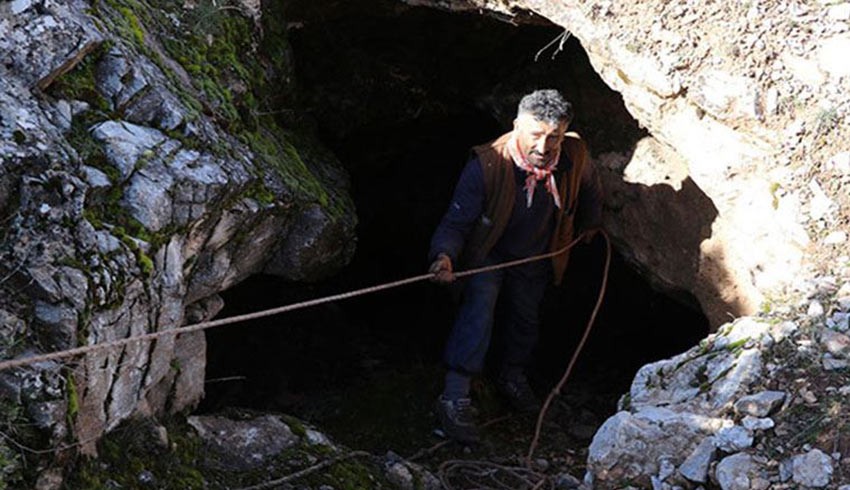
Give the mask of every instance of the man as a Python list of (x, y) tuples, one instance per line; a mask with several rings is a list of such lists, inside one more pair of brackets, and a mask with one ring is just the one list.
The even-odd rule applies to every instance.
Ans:
[[(573, 115), (571, 105), (555, 90), (538, 90), (521, 98), (512, 131), (488, 143), (474, 147), (471, 158), (462, 172), (449, 208), (435, 232), (431, 242), (431, 271), (436, 282), (451, 283), (456, 263), (469, 268), (537, 255), (561, 248), (573, 239), (575, 218), (579, 209), (583, 229), (594, 229), (599, 226), (601, 214), (601, 189), (587, 158), (586, 148), (575, 133), (565, 133)], [(472, 417), (473, 410), (469, 394), (471, 377), (482, 372), (492, 333), (497, 298), (501, 296), (506, 308), (504, 331), (505, 349), (496, 385), (518, 411), (536, 411), (539, 404), (527, 381), (524, 371), (537, 340), (540, 304), (548, 281), (560, 283), (567, 261), (567, 253), (550, 260), (542, 260), (511, 268), (474, 275), (466, 280), (460, 307), (446, 346), (444, 359), (447, 366), (444, 389), (437, 402), (437, 412), (446, 435), (462, 442), (476, 442), (479, 436)]]

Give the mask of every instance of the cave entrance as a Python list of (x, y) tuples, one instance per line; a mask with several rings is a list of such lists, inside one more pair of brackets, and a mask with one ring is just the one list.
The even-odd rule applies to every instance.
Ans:
[[(562, 51), (552, 56), (557, 44), (540, 51), (564, 31), (539, 19), (536, 25), (515, 26), (486, 16), (449, 13), (392, 2), (293, 2), (285, 9), (300, 90), (298, 96), (322, 141), (331, 147), (350, 172), (359, 219), (357, 252), (350, 266), (321, 284), (294, 284), (269, 276), (253, 277), (223, 294), (227, 306), (220, 317), (244, 313), (424, 273), (430, 236), (444, 212), (471, 145), (486, 141), (509, 129), (519, 97), (535, 88), (558, 87), (574, 104), (576, 117), (573, 128), (583, 134), (593, 154), (616, 151), (627, 154), (645, 133), (624, 109), (621, 97), (602, 83), (576, 40), (566, 38)], [(237, 406), (293, 413), (316, 422), (347, 445), (374, 450), (404, 450), (419, 447), (435, 424), (428, 412), (441, 385), (440, 353), (453, 319), (454, 305), (446, 289), (424, 283), (209, 332), (206, 396), (201, 411)], [(658, 292), (614, 251), (605, 304), (562, 399), (561, 416), (572, 438), (586, 445), (598, 425), (613, 411), (640, 365), (684, 351), (708, 334), (708, 322), (699, 310)], [(574, 249), (565, 285), (549, 291), (544, 301), (541, 339), (530, 379), (543, 397), (565, 369), (596, 300), (604, 259), (604, 245), (599, 237), (594, 243)], [(475, 387), (486, 397), (486, 383)]]

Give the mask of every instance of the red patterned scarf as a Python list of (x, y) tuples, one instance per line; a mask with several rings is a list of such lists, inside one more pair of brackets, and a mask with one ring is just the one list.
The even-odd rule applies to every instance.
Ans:
[(535, 166), (527, 161), (520, 149), (518, 140), (512, 135), (508, 143), (508, 150), (516, 166), (528, 173), (525, 182), (525, 188), (527, 196), (527, 207), (531, 206), (532, 201), (537, 182), (545, 179), (545, 186), (547, 190), (553, 197), (555, 205), (559, 208), (561, 207), (560, 197), (553, 172), (556, 170), (560, 155), (560, 147), (556, 150), (549, 161), (542, 167)]

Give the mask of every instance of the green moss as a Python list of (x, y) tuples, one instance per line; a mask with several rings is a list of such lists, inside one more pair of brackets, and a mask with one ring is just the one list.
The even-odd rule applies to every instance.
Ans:
[(92, 52), (86, 56), (70, 71), (57, 78), (51, 85), (48, 92), (55, 97), (70, 100), (79, 100), (87, 102), (94, 111), (107, 112), (111, 111), (111, 104), (97, 91), (95, 77), (97, 64), (114, 44), (108, 41), (101, 44)]
[(154, 269), (154, 265), (152, 260), (137, 243), (136, 238), (141, 239), (149, 243), (152, 241), (146, 230), (134, 220), (130, 218), (129, 222), (135, 222), (137, 227), (134, 237), (127, 233), (123, 227), (117, 226), (112, 229), (112, 234), (118, 238), (135, 254), (140, 270), (145, 277), (150, 277)]
[(306, 428), (302, 422), (296, 418), (288, 415), (283, 415), (282, 418), (284, 422), (288, 425), (293, 434), (299, 437), (306, 437), (307, 433)]
[(150, 424), (144, 421), (132, 421), (107, 434), (98, 444), (98, 460), (83, 459), (78, 461), (67, 479), (65, 488), (69, 490), (101, 488), (105, 488), (107, 480), (117, 484), (116, 488), (144, 488), (139, 481), (139, 475), (144, 471), (150, 472), (155, 482), (154, 488), (182, 489), (191, 490), (206, 488), (203, 475), (198, 468), (201, 443), (184, 423), (172, 422), (168, 423), (169, 447), (157, 446), (151, 435)]
[(79, 399), (75, 381), (73, 374), (69, 373), (66, 379), (67, 412), (67, 422), (69, 426), (73, 426), (75, 418), (79, 411)]
[[(263, 27), (263, 52), (256, 49), (261, 40), (253, 22), (233, 9), (223, 8), (211, 0), (200, 0), (193, 8), (185, 9), (182, 2), (167, 0), (153, 6), (144, 0), (97, 0), (93, 6), (93, 13), (129, 44), (157, 64), (172, 84), (170, 88), (191, 111), (203, 112), (249, 147), (256, 156), (254, 166), (256, 182), (247, 188), (245, 195), (266, 206), (291, 196), (302, 201), (317, 203), (326, 208), (331, 216), (343, 216), (349, 206), (330, 194), (306, 163), (292, 133), (282, 127), (272, 115), (281, 102), (281, 95), (292, 93), (291, 77), (272, 80), (268, 76), (269, 70), (282, 74), (291, 72), (284, 25), (279, 14), (274, 22), (266, 22)], [(98, 203), (103, 211), (94, 213), (101, 223), (118, 223), (134, 236), (144, 239), (127, 221), (119, 205), (122, 190), (115, 185)], [(169, 137), (179, 140), (187, 147), (206, 150), (223, 156), (231, 156), (233, 151), (226, 140), (207, 142), (184, 138), (179, 131), (170, 131)], [(163, 53), (180, 64), (191, 77), (192, 87), (185, 86), (184, 79), (173, 71), (174, 64), (164, 62)], [(77, 146), (89, 146), (88, 157), (97, 162), (103, 155), (81, 134)], [(145, 32), (155, 33), (164, 50), (153, 50), (145, 41)], [(271, 181), (282, 180), (288, 196), (279, 196)], [(117, 184), (115, 168), (106, 174)], [(92, 165), (106, 172), (108, 165)], [(280, 5), (270, 5), (270, 9), (280, 9)]]

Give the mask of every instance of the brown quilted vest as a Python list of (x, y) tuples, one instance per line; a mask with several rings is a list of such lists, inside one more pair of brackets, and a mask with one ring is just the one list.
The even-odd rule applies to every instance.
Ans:
[[(470, 266), (480, 265), (499, 239), (508, 223), (513, 209), (515, 196), (514, 164), (506, 147), (512, 133), (508, 132), (494, 141), (473, 147), (481, 163), (484, 177), (485, 195), (484, 211), (466, 244), (463, 262)], [(580, 186), (582, 173), (587, 162), (587, 149), (583, 141), (577, 133), (568, 132), (562, 145), (562, 152), (566, 152), (573, 165), (569, 172), (561, 170), (556, 171), (556, 179), (563, 208), (554, 210), (558, 217), (550, 245), (550, 250), (555, 251), (565, 246), (573, 239), (574, 229), (574, 221)], [(569, 250), (552, 258), (555, 284), (560, 284), (569, 259)]]

